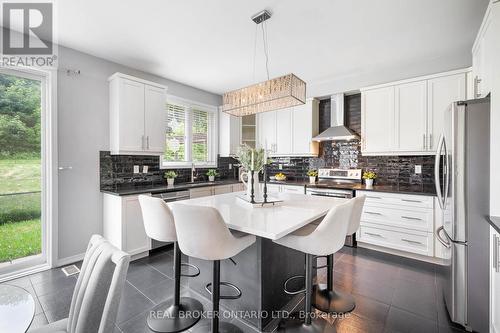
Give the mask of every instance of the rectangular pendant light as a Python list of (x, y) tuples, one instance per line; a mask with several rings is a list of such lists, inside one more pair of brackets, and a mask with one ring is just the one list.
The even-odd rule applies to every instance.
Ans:
[(305, 104), (306, 100), (306, 83), (302, 80), (293, 74), (289, 74), (252, 85), (244, 88), (225, 93), (224, 92), (222, 110), (227, 113), (236, 116), (243, 116), (281, 109), (298, 105)]

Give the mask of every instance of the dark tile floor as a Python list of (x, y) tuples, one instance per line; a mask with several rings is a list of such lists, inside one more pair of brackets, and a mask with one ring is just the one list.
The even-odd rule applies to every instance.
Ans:
[[(335, 256), (334, 272), (336, 288), (351, 293), (355, 296), (357, 306), (353, 312), (344, 318), (336, 320), (334, 324), (338, 332), (362, 333), (379, 332), (426, 332), (465, 332), (450, 323), (436, 281), (436, 266), (429, 264), (364, 249), (345, 248)], [(173, 292), (172, 267), (173, 261), (171, 251), (166, 251), (131, 263), (119, 310), (115, 333), (146, 332), (145, 319), (149, 309), (167, 299)], [(36, 298), (36, 312), (32, 327), (37, 327), (67, 317), (72, 294), (76, 281), (76, 277), (66, 277), (59, 268), (15, 280), (5, 282), (23, 287)], [(211, 307), (206, 295), (200, 295), (183, 286), (182, 293), (199, 299), (207, 309)], [(233, 323), (242, 328), (244, 332), (257, 332), (241, 321), (234, 319)], [(318, 272), (319, 282), (325, 282), (326, 268)]]

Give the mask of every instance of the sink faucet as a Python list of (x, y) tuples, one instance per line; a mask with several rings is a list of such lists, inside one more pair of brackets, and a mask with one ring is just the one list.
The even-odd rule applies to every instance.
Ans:
[(192, 163), (191, 174), (191, 183), (194, 183), (195, 179), (197, 179), (197, 177), (195, 165), (196, 164)]

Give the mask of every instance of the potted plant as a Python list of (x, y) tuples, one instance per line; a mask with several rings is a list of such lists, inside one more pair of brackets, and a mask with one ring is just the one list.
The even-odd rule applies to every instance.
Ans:
[(309, 180), (310, 184), (315, 184), (316, 180), (316, 178), (318, 174), (317, 170), (310, 170), (307, 172), (307, 176), (309, 176)]
[[(244, 184), (246, 188), (247, 192), (247, 196), (250, 197), (251, 189), (253, 187), (254, 193), (255, 200), (261, 200), (262, 196), (261, 190), (259, 184), (259, 172), (263, 169), (267, 159), (267, 155), (265, 150), (261, 148), (253, 149), (247, 145), (243, 145), (238, 148), (236, 155), (236, 159), (238, 160), (245, 171), (240, 174), (240, 179)], [(253, 173), (253, 186), (252, 186), (250, 181), (252, 178)], [(247, 179), (245, 182), (245, 177)]]
[(363, 174), (363, 179), (365, 180), (365, 184), (367, 188), (371, 188), (373, 185), (374, 179), (378, 178), (377, 177), (376, 173), (372, 171), (365, 171)]
[(172, 186), (174, 185), (174, 181), (177, 176), (176, 172), (171, 170), (166, 172), (165, 171), (164, 178), (167, 179), (167, 184), (168, 186)]
[(208, 177), (210, 182), (212, 182), (216, 179), (214, 178), (219, 175), (216, 169), (212, 169), (208, 170), (206, 174)]

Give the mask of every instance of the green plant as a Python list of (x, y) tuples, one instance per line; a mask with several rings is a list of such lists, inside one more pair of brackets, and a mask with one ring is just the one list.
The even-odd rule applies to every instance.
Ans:
[(171, 170), (166, 172), (165, 171), (164, 178), (167, 179), (175, 179), (177, 176), (176, 172)]
[(375, 179), (377, 178), (377, 174), (375, 172), (371, 171), (365, 171), (363, 174), (363, 179)]
[(219, 174), (216, 169), (211, 169), (207, 171), (206, 175), (210, 177), (211, 176), (215, 177), (219, 175)]
[(307, 176), (312, 177), (316, 177), (318, 174), (317, 170), (310, 170), (307, 172)]
[[(252, 148), (247, 145), (243, 145), (238, 148), (236, 155), (236, 158), (247, 172), (253, 170), (258, 172), (262, 170), (265, 164), (265, 152), (263, 148), (255, 149)], [(252, 154), (253, 156), (253, 167), (252, 164)]]

